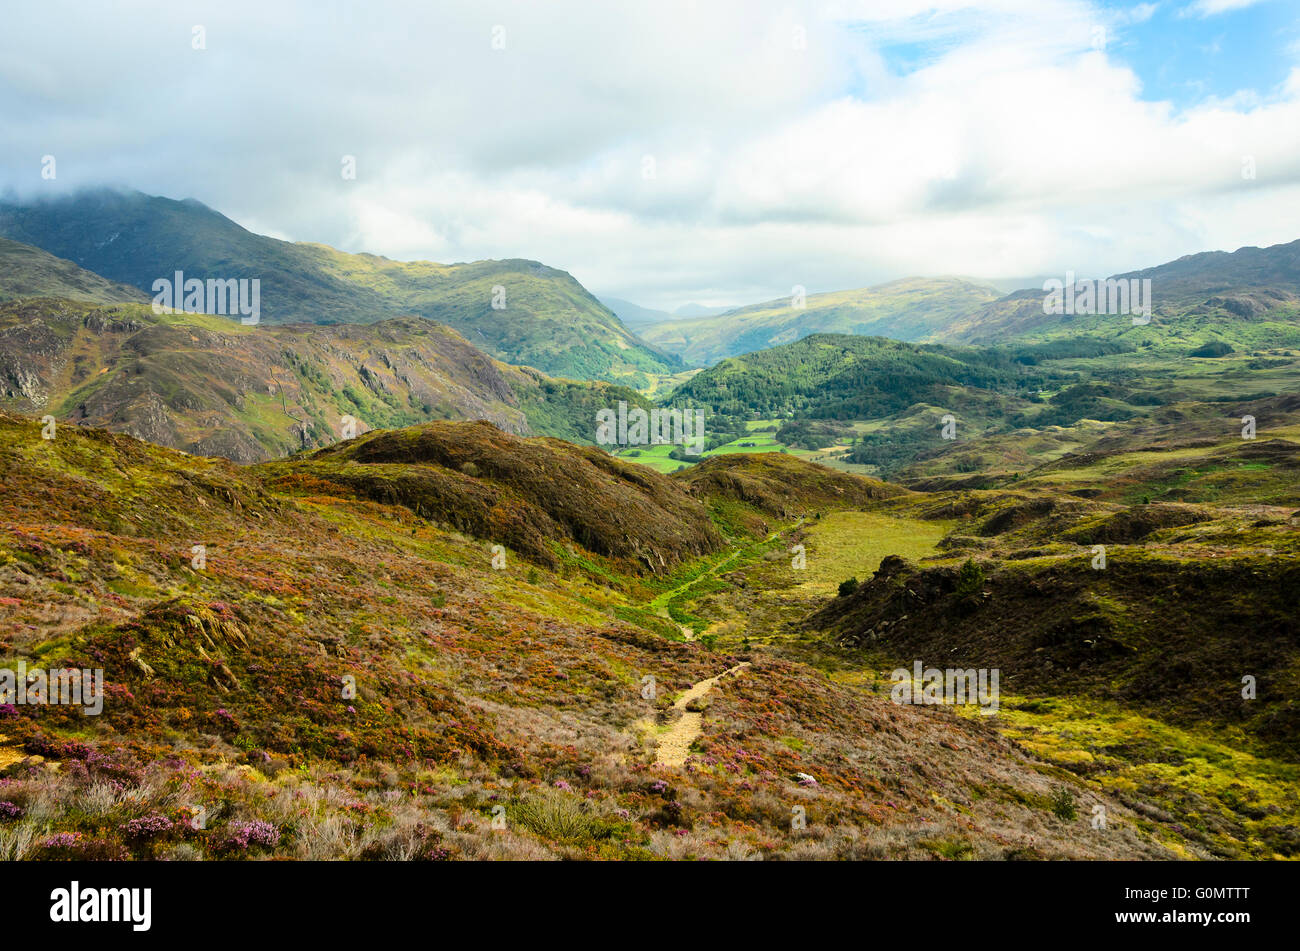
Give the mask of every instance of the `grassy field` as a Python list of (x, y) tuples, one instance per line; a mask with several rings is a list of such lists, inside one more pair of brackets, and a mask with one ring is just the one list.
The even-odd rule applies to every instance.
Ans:
[[(846, 462), (842, 457), (850, 448), (846, 445), (834, 445), (815, 450), (807, 450), (788, 447), (775, 439), (775, 430), (780, 420), (767, 419), (747, 421), (746, 426), (750, 434), (705, 452), (703, 457), (740, 453), (784, 452), (806, 461), (815, 462), (838, 470), (863, 475), (875, 475), (878, 467)], [(646, 465), (660, 472), (670, 473), (686, 467), (690, 464), (668, 457), (674, 446), (672, 445), (630, 447), (617, 453), (620, 458)], [(864, 431), (880, 424), (860, 423)]]
[(897, 555), (914, 561), (935, 553), (937, 544), (956, 523), (947, 521), (905, 519), (877, 513), (845, 511), (830, 513), (808, 525), (804, 541), (807, 563), (802, 580), (795, 590), (802, 596), (829, 597), (834, 595), (840, 582), (849, 577), (868, 578), (887, 555)]
[[(948, 521), (911, 519), (877, 512), (833, 511), (803, 522), (784, 526), (765, 541), (746, 549), (722, 577), (693, 586), (689, 597), (674, 604), (674, 617), (691, 617), (701, 634), (722, 648), (739, 648), (786, 638), (785, 626), (807, 615), (835, 594), (841, 581), (851, 577), (868, 579), (887, 555), (898, 555), (915, 561), (937, 554), (939, 541), (956, 524)], [(795, 545), (803, 545), (805, 568), (795, 568)]]
[[(737, 439), (704, 453), (705, 458), (717, 455), (736, 453), (784, 452), (787, 448), (775, 440), (774, 432), (757, 432), (756, 430), (773, 427), (777, 421), (771, 420), (748, 421), (747, 427), (752, 435)], [(620, 458), (646, 465), (660, 472), (670, 473), (686, 467), (688, 463), (669, 458), (669, 454), (675, 447), (670, 445), (628, 447), (617, 453)]]

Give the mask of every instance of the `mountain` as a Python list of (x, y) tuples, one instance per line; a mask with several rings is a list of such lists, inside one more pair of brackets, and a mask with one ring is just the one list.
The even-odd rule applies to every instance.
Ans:
[(684, 304), (676, 308), (671, 312), (644, 307), (619, 298), (602, 296), (599, 301), (611, 310), (628, 328), (639, 330), (648, 326), (693, 318), (714, 316), (732, 309), (727, 307), (710, 307), (693, 303)]
[(643, 387), (656, 375), (681, 369), (676, 360), (646, 345), (566, 272), (524, 259), (446, 265), (427, 262), (399, 262), (369, 254), (348, 254), (319, 244), (293, 243), (255, 234), (193, 199), (178, 201), (135, 192), (102, 189), (28, 202), (0, 201), (0, 236), (38, 247), (97, 274), (153, 293), (154, 280), (171, 278), (176, 271), (202, 279), (259, 279), (262, 320), (266, 323), (363, 323), (399, 316), (420, 316), (446, 323), (490, 355), (507, 362), (534, 366), (549, 374), (581, 379), (606, 379)]
[(150, 296), (135, 288), (113, 282), (35, 247), (0, 238), (0, 302), (29, 297), (54, 297), (94, 303), (147, 302)]
[(489, 358), (450, 327), (418, 317), (392, 318), (368, 324), (249, 326), (221, 317), (180, 313), (155, 315), (149, 305), (127, 304), (105, 306), (35, 298), (0, 305), (0, 406), (126, 433), (189, 452), (252, 462), (334, 442), (343, 434), (345, 415), (355, 417), (358, 432), (437, 419), (485, 419), (509, 432), (549, 434), (591, 444), (597, 409), (623, 401), (648, 406), (636, 392), (607, 383), (554, 380), (531, 368), (511, 366)]
[(636, 329), (672, 319), (673, 315), (667, 312), (644, 307), (619, 298), (601, 296), (599, 302), (612, 312), (630, 329)]
[(679, 319), (684, 319), (713, 316), (727, 312), (734, 308), (723, 306), (708, 306), (691, 302), (674, 308), (670, 316)]
[(833, 333), (886, 336), (908, 341), (924, 339), (968, 312), (997, 298), (997, 293), (990, 286), (959, 278), (911, 278), (864, 289), (808, 295), (803, 309), (793, 307), (790, 297), (730, 310), (715, 316), (668, 321), (641, 329), (645, 340), (678, 355), (691, 365), (708, 365), (725, 358), (784, 344), (817, 333)]
[(1095, 336), (1185, 352), (1218, 341), (1240, 349), (1300, 346), (1300, 244), (1299, 240), (1266, 248), (1246, 247), (1233, 252), (1207, 252), (1189, 255), (1156, 267), (1113, 275), (1109, 280), (1150, 280), (1152, 311), (1150, 323), (1134, 325), (1131, 316), (1119, 314), (1045, 314), (1042, 287), (1019, 290), (976, 310), (932, 334), (933, 339), (957, 343), (990, 343)]

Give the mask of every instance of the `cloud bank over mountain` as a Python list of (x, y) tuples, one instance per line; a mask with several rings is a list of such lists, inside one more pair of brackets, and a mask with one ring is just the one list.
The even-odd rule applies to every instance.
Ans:
[[(0, 44), (0, 184), (24, 195), (113, 182), (175, 197), (195, 196), (256, 231), (408, 259), (533, 258), (568, 269), (583, 283), (651, 307), (772, 299), (799, 283), (811, 291), (858, 287), (911, 274), (964, 274), (990, 278), (1065, 271), (1099, 275), (1200, 250), (1289, 241), (1300, 206), (1300, 38), (1283, 2), (1116, 4), (1074, 0), (898, 0), (807, 4), (726, 1), (592, 6), (584, 3), (376, 3), (361, 11), (333, 5), (228, 3), (185, 10), (147, 1), (100, 11), (60, 3), (14, 9)], [(1193, 65), (1164, 51), (1170, 36), (1199, 53)], [(56, 161), (55, 179), (41, 178), (45, 155)], [(341, 174), (348, 156), (355, 160), (355, 180)]]

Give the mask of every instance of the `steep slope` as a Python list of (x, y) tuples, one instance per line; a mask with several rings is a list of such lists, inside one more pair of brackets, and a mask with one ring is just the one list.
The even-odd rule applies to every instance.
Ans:
[(734, 309), (717, 316), (668, 321), (640, 329), (642, 336), (649, 342), (679, 355), (691, 365), (709, 365), (725, 358), (791, 342), (813, 334), (826, 333), (885, 336), (908, 341), (927, 338), (960, 317), (997, 298), (994, 288), (959, 278), (910, 278), (864, 289), (808, 295), (805, 308), (794, 308), (790, 298)]
[(260, 279), (262, 320), (267, 323), (358, 323), (411, 314), (445, 322), (494, 357), (566, 377), (609, 379), (644, 385), (653, 375), (677, 369), (676, 360), (649, 348), (566, 272), (525, 260), (483, 261), (466, 264), (403, 263), (368, 254), (347, 254), (319, 244), (291, 243), (255, 234), (195, 200), (176, 201), (129, 191), (95, 190), (55, 199), (0, 202), (0, 235), (38, 247), (98, 274), (152, 292), (153, 281), (180, 271), (193, 278)]
[(150, 297), (136, 288), (115, 283), (37, 248), (0, 237), (0, 302), (29, 297), (54, 297), (95, 303), (144, 302)]
[(334, 442), (344, 433), (344, 416), (353, 416), (357, 432), (435, 419), (485, 419), (510, 432), (553, 434), (591, 443), (597, 408), (623, 401), (644, 403), (633, 391), (607, 384), (554, 380), (528, 368), (515, 368), (490, 359), (450, 328), (421, 318), (397, 318), (364, 325), (308, 326), (247, 326), (219, 317), (186, 314), (156, 315), (145, 305), (98, 306), (53, 300), (27, 300), (0, 305), (0, 407), (113, 429), (196, 454), (217, 455), (248, 463)]

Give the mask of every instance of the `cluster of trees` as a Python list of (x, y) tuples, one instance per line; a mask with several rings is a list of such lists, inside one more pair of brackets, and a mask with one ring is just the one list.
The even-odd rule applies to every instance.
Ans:
[(911, 344), (881, 338), (816, 334), (789, 345), (726, 360), (696, 376), (679, 388), (674, 397), (694, 400), (729, 416), (778, 416), (843, 420), (884, 417), (919, 402), (939, 402), (944, 389), (954, 385), (1003, 390), (1030, 390), (1042, 385), (1047, 376), (1016, 359), (1014, 351), (995, 348), (980, 349)]

